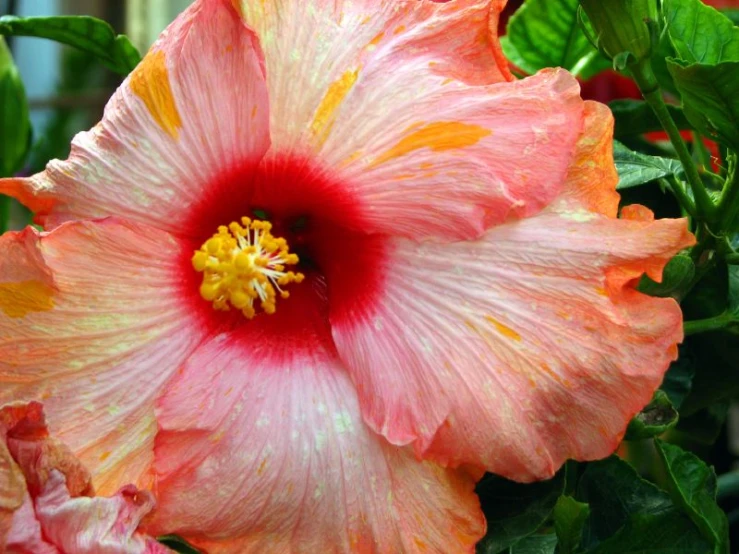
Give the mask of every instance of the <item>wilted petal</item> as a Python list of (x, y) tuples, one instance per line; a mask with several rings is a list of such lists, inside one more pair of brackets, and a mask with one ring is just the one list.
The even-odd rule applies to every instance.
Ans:
[(308, 0), (304, 2), (269, 0), (265, 2), (241, 2), (245, 19), (258, 31), (265, 53), (270, 100), (273, 148), (276, 153), (295, 152), (314, 157), (340, 175), (346, 186), (366, 204), (368, 224), (383, 231), (414, 236), (434, 234), (457, 237), (479, 236), (486, 226), (513, 216), (532, 214), (547, 204), (560, 190), (576, 137), (580, 131), (583, 106), (575, 80), (563, 71), (547, 71), (530, 79), (508, 84), (500, 61), (497, 37), (492, 36), (503, 1), (459, 0), (443, 4), (427, 1), (383, 2)]
[(15, 510), (0, 516), (0, 552), (11, 554), (17, 553), (22, 554), (28, 553), (35, 554), (62, 554), (57, 547), (47, 541), (43, 534), (41, 526), (37, 518), (33, 501), (24, 488), (24, 500), (21, 506)]
[(141, 225), (108, 220), (98, 222), (68, 223), (47, 234), (28, 229), (19, 233), (8, 233), (0, 237), (0, 249), (5, 254), (0, 263), (0, 404), (20, 400), (44, 400), (54, 435), (66, 443), (94, 474), (96, 488), (111, 494), (126, 482), (144, 486), (150, 484), (153, 438), (156, 431), (153, 402), (168, 379), (206, 332), (188, 317), (188, 308), (177, 295), (179, 244), (167, 234)]
[(132, 486), (127, 486), (111, 497), (83, 497), (71, 498), (63, 476), (59, 471), (53, 471), (41, 494), (35, 499), (37, 517), (43, 529), (44, 535), (65, 554), (165, 554), (171, 551), (151, 537), (145, 536), (137, 531), (143, 517), (153, 509), (155, 503), (152, 494), (147, 491), (140, 491)]
[(68, 161), (50, 161), (46, 171), (27, 179), (7, 179), (0, 182), (0, 192), (16, 197), (33, 210), (46, 225), (54, 226), (69, 219), (116, 215), (176, 232), (189, 206), (200, 199), (203, 184), (215, 173), (232, 164), (259, 160), (269, 145), (268, 104), (262, 57), (255, 36), (242, 22), (230, 2), (223, 0), (201, 0), (194, 4), (172, 24), (110, 100), (101, 123), (88, 132), (76, 135)]
[(113, 498), (88, 498), (92, 493), (89, 474), (67, 447), (49, 435), (42, 407), (38, 402), (6, 404), (0, 408), (0, 537), (1, 552), (43, 554), (162, 554), (170, 551), (152, 539), (137, 532), (141, 519), (155, 506), (151, 493), (138, 491), (132, 486), (125, 487)]
[(306, 281), (288, 300), (302, 304), (301, 319), (282, 317), (279, 309), (273, 317), (256, 319), (237, 332), (222, 335), (203, 345), (186, 364), (159, 404), (158, 418), (161, 427), (156, 450), (158, 513), (151, 531), (179, 533), (211, 553), (279, 553), (332, 554), (360, 552), (371, 554), (472, 552), (485, 527), (471, 478), (463, 471), (446, 470), (427, 462), (418, 462), (411, 451), (394, 447), (370, 431), (361, 420), (355, 391), (332, 351), (328, 328), (317, 298)]
[(374, 305), (353, 318), (333, 318), (332, 327), (339, 352), (356, 382), (365, 420), (395, 444), (413, 443), (419, 454), (448, 464), (473, 463), (510, 478), (524, 481), (548, 477), (568, 458), (587, 460), (602, 457), (614, 450), (630, 418), (652, 397), (682, 338), (681, 312), (675, 300), (649, 297), (635, 291), (632, 282), (644, 272), (657, 279), (670, 256), (694, 242), (684, 220), (636, 221), (617, 220), (579, 210), (571, 213), (543, 212), (535, 217), (496, 227), (477, 242), (422, 244), (398, 239), (388, 254), (384, 289)]

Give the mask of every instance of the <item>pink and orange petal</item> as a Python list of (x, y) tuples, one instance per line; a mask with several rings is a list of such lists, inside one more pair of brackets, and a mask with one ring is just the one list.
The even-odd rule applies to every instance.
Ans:
[(177, 275), (180, 267), (171, 254), (178, 252), (178, 243), (166, 233), (140, 225), (108, 219), (99, 222), (68, 222), (50, 233), (40, 233), (32, 228), (0, 236), (0, 249), (5, 253), (0, 264), (0, 291), (9, 291), (6, 297), (0, 292), (0, 372), (4, 381), (0, 391), (0, 402), (41, 400), (51, 415), (52, 432), (70, 447), (94, 475), (96, 489), (109, 495), (128, 482), (144, 488), (152, 484), (153, 439), (157, 429), (153, 406), (160, 390), (205, 333), (187, 317), (188, 309), (178, 301)]
[[(159, 401), (157, 416), (161, 429), (156, 444), (157, 489), (160, 508), (150, 528), (157, 532), (176, 532), (211, 553), (256, 553), (281, 552), (341, 554), (346, 553), (389, 554), (398, 552), (471, 553), (486, 527), (474, 489), (474, 481), (466, 472), (444, 469), (428, 462), (419, 462), (410, 450), (395, 448), (363, 425), (354, 389), (331, 345), (328, 324), (322, 311), (322, 284), (314, 282), (295, 290), (289, 301), (300, 303), (301, 310), (292, 314), (278, 310), (265, 325), (249, 325), (201, 345)], [(303, 337), (296, 342), (287, 328)]]

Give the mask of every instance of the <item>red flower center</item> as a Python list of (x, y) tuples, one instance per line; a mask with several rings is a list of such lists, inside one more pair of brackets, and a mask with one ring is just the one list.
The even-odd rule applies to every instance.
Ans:
[[(181, 227), (184, 239), (180, 262), (182, 281), (182, 297), (207, 327), (216, 333), (251, 325), (260, 326), (269, 335), (282, 340), (289, 337), (293, 346), (298, 336), (319, 325), (328, 330), (328, 321), (337, 322), (362, 312), (375, 300), (382, 278), (387, 239), (369, 227), (364, 216), (366, 208), (336, 172), (326, 170), (309, 160), (294, 156), (275, 156), (257, 163), (248, 162), (223, 170), (204, 185), (200, 202), (193, 206)], [(250, 321), (239, 310), (219, 311), (199, 294), (203, 276), (192, 268), (192, 255), (221, 227), (244, 217), (267, 220), (272, 224), (272, 236), (283, 238), (300, 260), (295, 269), (306, 275), (305, 283), (290, 284), (290, 297), (278, 301), (275, 315), (259, 313)]]

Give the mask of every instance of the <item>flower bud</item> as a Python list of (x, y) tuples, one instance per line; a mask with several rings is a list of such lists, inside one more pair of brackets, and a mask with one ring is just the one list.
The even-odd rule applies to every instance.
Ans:
[(627, 64), (642, 61), (650, 55), (652, 48), (652, 31), (647, 22), (651, 21), (656, 22), (658, 17), (657, 0), (580, 0), (580, 4), (587, 15), (594, 29), (599, 48), (610, 58), (617, 61), (629, 57)]

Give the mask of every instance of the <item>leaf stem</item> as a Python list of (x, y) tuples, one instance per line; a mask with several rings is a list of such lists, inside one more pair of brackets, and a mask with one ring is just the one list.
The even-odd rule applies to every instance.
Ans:
[(728, 312), (725, 312), (719, 315), (709, 318), (683, 322), (685, 336), (712, 331), (721, 330), (737, 322), (737, 317)]
[(706, 221), (709, 225), (715, 223), (716, 213), (716, 208), (707, 191), (698, 172), (696, 165), (681, 136), (680, 131), (669, 112), (656, 79), (648, 62), (631, 65), (630, 71), (645, 100), (652, 109), (666, 132), (681, 162), (694, 197), (697, 211), (702, 220)]
[(692, 198), (688, 195), (682, 182), (681, 182), (673, 175), (671, 175), (665, 180), (669, 189), (672, 191), (673, 195), (677, 198), (680, 205), (682, 206), (686, 213), (692, 217), (696, 217), (696, 207)]

